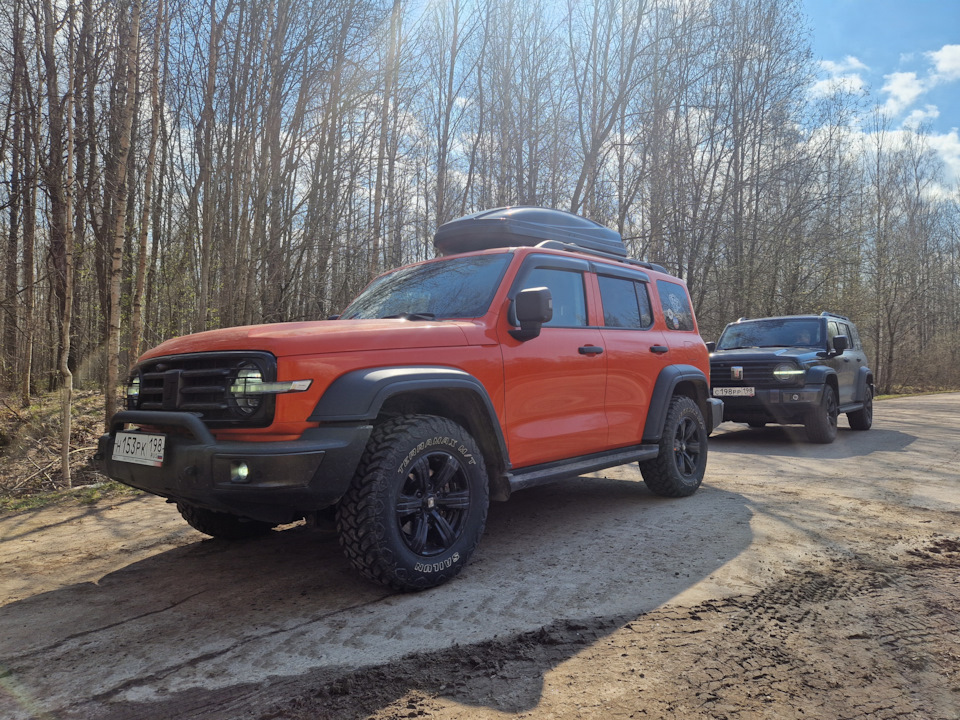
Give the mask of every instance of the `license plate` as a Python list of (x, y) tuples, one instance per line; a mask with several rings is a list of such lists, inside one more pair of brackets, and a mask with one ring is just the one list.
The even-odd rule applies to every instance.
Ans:
[(749, 387), (718, 387), (713, 389), (713, 395), (716, 397), (755, 397), (755, 388), (747, 386)]
[(161, 467), (164, 459), (165, 435), (134, 432), (119, 432), (116, 434), (112, 458), (117, 461)]

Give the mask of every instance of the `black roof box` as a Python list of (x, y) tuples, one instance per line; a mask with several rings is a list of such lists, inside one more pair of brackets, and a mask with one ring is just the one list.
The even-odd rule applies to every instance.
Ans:
[(515, 206), (482, 211), (450, 221), (440, 226), (434, 236), (434, 246), (441, 255), (503, 247), (520, 246), (534, 246), (545, 241), (557, 241), (578, 246), (589, 251), (605, 253), (623, 258), (627, 256), (626, 248), (619, 233), (593, 221), (568, 212), (546, 208), (526, 206)]

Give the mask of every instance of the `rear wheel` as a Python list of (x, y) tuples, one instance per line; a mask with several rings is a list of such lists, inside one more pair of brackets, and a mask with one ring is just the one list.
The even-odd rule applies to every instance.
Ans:
[(401, 591), (420, 590), (438, 585), (457, 575), (472, 555), (484, 530), (488, 506), (488, 486), (484, 462), (476, 442), (462, 427), (445, 418), (422, 415), (408, 415), (392, 419), (375, 428), (356, 473), (337, 510), (337, 525), (341, 545), (354, 566), (367, 578)]
[(847, 413), (847, 417), (850, 427), (854, 430), (863, 431), (868, 430), (872, 427), (873, 411), (873, 389), (867, 386), (865, 402), (862, 409), (853, 412)]
[(276, 526), (269, 523), (242, 518), (235, 515), (210, 510), (181, 502), (177, 502), (177, 508), (181, 515), (193, 528), (212, 537), (229, 540), (240, 540), (264, 535)]
[(655, 494), (668, 497), (681, 497), (693, 494), (699, 487), (704, 476), (707, 459), (708, 444), (706, 427), (698, 405), (687, 396), (674, 396), (671, 401), (660, 442), (659, 454), (656, 458), (639, 463), (645, 484)]
[(837, 435), (838, 406), (836, 393), (830, 384), (824, 386), (820, 405), (811, 412), (805, 424), (808, 439), (812, 442), (825, 444), (833, 442)]

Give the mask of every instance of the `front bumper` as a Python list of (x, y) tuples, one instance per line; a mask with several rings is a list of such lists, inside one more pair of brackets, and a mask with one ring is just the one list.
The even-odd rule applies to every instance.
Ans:
[(824, 385), (808, 385), (803, 387), (781, 388), (757, 388), (753, 397), (722, 396), (723, 404), (723, 417), (724, 421), (751, 422), (804, 423), (809, 412), (820, 406)]
[[(172, 500), (272, 523), (290, 522), (308, 513), (334, 504), (340, 499), (353, 476), (373, 426), (360, 424), (332, 425), (308, 429), (298, 440), (281, 442), (242, 442), (217, 440), (195, 415), (188, 413), (153, 411), (120, 411), (111, 420), (110, 431), (99, 439), (95, 461), (102, 473), (122, 483)], [(148, 427), (150, 433), (165, 435), (164, 459), (160, 468), (112, 459), (115, 435), (128, 424)], [(248, 471), (244, 476), (234, 471), (242, 462)]]

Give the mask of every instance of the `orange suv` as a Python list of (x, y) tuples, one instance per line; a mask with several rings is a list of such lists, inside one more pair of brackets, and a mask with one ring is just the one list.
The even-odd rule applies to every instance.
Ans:
[(362, 575), (400, 591), (436, 586), (459, 573), (483, 535), (489, 500), (506, 500), (516, 490), (625, 463), (638, 462), (646, 485), (655, 494), (679, 498), (697, 491), (705, 471), (708, 436), (722, 416), (722, 402), (710, 395), (708, 352), (698, 332), (686, 285), (656, 265), (627, 258), (620, 234), (579, 216), (545, 208), (513, 207), (480, 212), (440, 226), (434, 238), (439, 258), (393, 270), (377, 278), (336, 319), (220, 329), (172, 339), (143, 354), (129, 376), (126, 410), (116, 413), (95, 455), (105, 475), (170, 500), (193, 527), (214, 537), (241, 538), (263, 533), (279, 524), (334, 515), (341, 546)]

